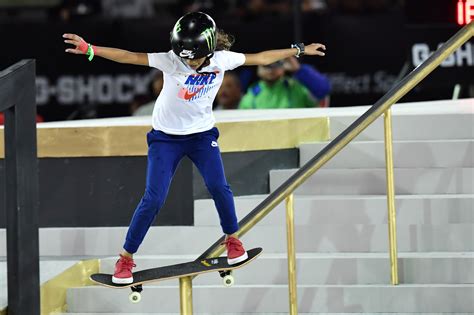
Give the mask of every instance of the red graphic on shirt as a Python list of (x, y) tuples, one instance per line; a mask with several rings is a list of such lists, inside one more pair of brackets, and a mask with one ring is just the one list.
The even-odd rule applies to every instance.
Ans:
[(216, 78), (219, 71), (214, 71), (212, 72), (202, 73), (196, 74), (192, 74), (188, 76), (184, 84), (186, 87), (181, 88), (178, 93), (178, 97), (187, 101), (198, 99), (204, 95), (210, 90), (216, 86), (214, 82), (215, 78)]
[(205, 86), (203, 85), (199, 87), (194, 91), (190, 91), (186, 88), (182, 88), (179, 92), (178, 96), (186, 100), (189, 100), (200, 92)]

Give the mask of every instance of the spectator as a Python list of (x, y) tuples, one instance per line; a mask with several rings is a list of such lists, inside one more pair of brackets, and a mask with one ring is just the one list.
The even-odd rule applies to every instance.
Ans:
[(176, 7), (179, 13), (186, 13), (200, 11), (221, 16), (226, 14), (230, 11), (232, 6), (230, 1), (214, 0), (180, 0), (176, 2)]
[(235, 72), (227, 71), (224, 76), (223, 82), (217, 94), (217, 99), (216, 97), (217, 102), (214, 108), (215, 110), (228, 109), (237, 109), (242, 96), (241, 90), (241, 86), (240, 81), (238, 76)]
[(102, 9), (99, 1), (91, 0), (62, 0), (57, 8), (58, 15), (61, 20), (67, 22), (73, 19), (89, 16), (97, 15), (100, 14)]
[[(301, 64), (293, 57), (282, 62), (278, 62), (265, 66), (259, 66), (257, 72), (260, 80), (249, 88), (240, 103), (239, 108), (244, 109), (259, 108), (289, 108), (310, 107), (319, 106), (318, 100), (322, 100), (326, 98), (330, 90), (330, 84), (327, 78), (310, 65)], [(285, 75), (285, 69), (294, 74), (291, 76)]]
[(326, 0), (303, 0), (302, 3), (302, 11), (306, 13), (313, 12), (318, 12), (323, 11), (327, 9), (327, 5), (325, 1)]
[(143, 98), (139, 98), (134, 100), (134, 101), (131, 105), (131, 111), (133, 116), (143, 116), (152, 115), (152, 113), (154, 108), (155, 102), (161, 91), (163, 87), (163, 73), (157, 70), (153, 76), (150, 82), (149, 87), (150, 97), (148, 97), (149, 101), (147, 103), (143, 102)]
[(238, 0), (236, 8), (235, 13), (241, 17), (251, 19), (260, 19), (266, 17), (277, 15), (284, 16), (290, 14), (291, 10), (291, 2), (287, 0), (276, 0), (272, 1), (264, 0)]
[(145, 95), (140, 94), (136, 95), (135, 95), (132, 101), (129, 105), (129, 114), (133, 116), (144, 116), (151, 115), (153, 110), (154, 102), (152, 102), (149, 95)]
[(152, 0), (102, 0), (102, 4), (105, 16), (113, 18), (138, 18), (151, 17), (155, 16), (154, 1)]
[(329, 9), (335, 12), (344, 14), (359, 15), (387, 12), (396, 7), (398, 1), (392, 0), (327, 0), (327, 4)]

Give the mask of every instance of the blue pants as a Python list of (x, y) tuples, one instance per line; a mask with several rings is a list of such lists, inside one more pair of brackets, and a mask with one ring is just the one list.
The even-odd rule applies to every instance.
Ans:
[(148, 230), (165, 201), (172, 178), (180, 161), (186, 154), (198, 168), (213, 199), (219, 215), (222, 229), (225, 234), (235, 233), (238, 229), (238, 225), (232, 192), (226, 181), (220, 151), (217, 145), (219, 134), (217, 127), (207, 131), (189, 135), (169, 135), (157, 130), (152, 130), (147, 134), (148, 152), (148, 161), (145, 193), (137, 207), (130, 224), (123, 249), (130, 253), (135, 253), (142, 242)]

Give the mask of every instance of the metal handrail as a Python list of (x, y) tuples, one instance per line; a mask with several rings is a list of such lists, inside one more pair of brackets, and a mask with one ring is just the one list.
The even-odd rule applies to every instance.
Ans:
[[(293, 220), (293, 200), (292, 195), (294, 191), (380, 116), (384, 114), (385, 147), (387, 176), (387, 198), (389, 217), (389, 239), (391, 266), (391, 284), (398, 284), (396, 234), (393, 176), (392, 141), (391, 134), (391, 106), (410, 91), (445, 59), (474, 35), (474, 20), (460, 30), (437, 50), (426, 60), (393, 87), (360, 117), (347, 128), (265, 199), (253, 210), (239, 222), (240, 229), (235, 233), (239, 237), (245, 234), (286, 198), (287, 212), (288, 258), (290, 302), (290, 311), (292, 315), (297, 313), (296, 300), (296, 285), (294, 259)], [(181, 314), (192, 314), (192, 277), (180, 278)], [(223, 253), (225, 249), (221, 244), (224, 240), (224, 235), (198, 257), (197, 260), (212, 257), (216, 257)]]
[[(422, 80), (437, 67), (451, 54), (474, 35), (474, 20), (461, 29), (439, 48), (425, 61), (416, 68), (397, 84), (393, 87), (380, 99), (361, 116), (325, 147), (314, 157), (309, 161), (264, 200), (252, 211), (239, 222), (240, 229), (236, 234), (240, 237), (247, 232), (261, 220), (274, 208), (292, 193), (312, 175), (358, 135), (401, 98), (411, 90)], [(224, 239), (224, 235), (200, 255), (198, 259), (218, 256), (224, 252), (224, 248), (221, 244)]]

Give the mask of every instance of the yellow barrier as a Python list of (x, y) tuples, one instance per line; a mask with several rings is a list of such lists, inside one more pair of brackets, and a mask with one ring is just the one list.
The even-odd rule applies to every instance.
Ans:
[(57, 276), (43, 284), (41, 287), (41, 315), (47, 315), (65, 312), (67, 311), (66, 298), (66, 294), (68, 288), (92, 285), (92, 283), (89, 279), (89, 275), (95, 273), (99, 272), (100, 263), (98, 259), (94, 259), (94, 260), (80, 261)]
[[(97, 157), (120, 156), (147, 156), (146, 133), (152, 128), (148, 126), (105, 126), (103, 127), (46, 128), (37, 128), (38, 157)], [(235, 152), (295, 148), (301, 143), (306, 142), (327, 141), (329, 137), (329, 119), (325, 117), (282, 119), (250, 121), (222, 122), (216, 124), (220, 131), (219, 145), (222, 152)], [(0, 129), (0, 158), (4, 158), (3, 129)]]

